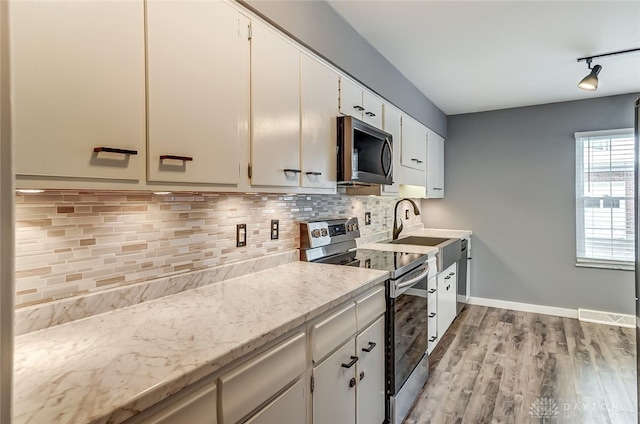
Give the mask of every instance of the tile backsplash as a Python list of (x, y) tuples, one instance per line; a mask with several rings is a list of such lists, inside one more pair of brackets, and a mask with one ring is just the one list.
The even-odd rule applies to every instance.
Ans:
[[(336, 195), (281, 195), (275, 194), (181, 193), (157, 195), (146, 192), (74, 191), (48, 191), (40, 194), (16, 194), (16, 307), (23, 307), (86, 294), (134, 283), (293, 250), (299, 248), (299, 220), (332, 216), (358, 216), (363, 237), (391, 229), (393, 210), (397, 198)], [(236, 247), (236, 224), (247, 223), (247, 247)], [(280, 219), (279, 240), (270, 239), (270, 219)], [(364, 226), (364, 212), (371, 212), (372, 225)], [(411, 215), (406, 225), (421, 224), (420, 218)]]

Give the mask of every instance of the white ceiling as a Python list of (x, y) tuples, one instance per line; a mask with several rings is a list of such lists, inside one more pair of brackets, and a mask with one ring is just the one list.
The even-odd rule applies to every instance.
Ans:
[(640, 52), (593, 60), (603, 68), (599, 76), (599, 86), (596, 92), (587, 92), (577, 88), (577, 83), (589, 72), (585, 62), (577, 63), (576, 58), (640, 47), (640, 1), (475, 1), (327, 0), (330, 5), (437, 106), (448, 115), (614, 95), (640, 91)]

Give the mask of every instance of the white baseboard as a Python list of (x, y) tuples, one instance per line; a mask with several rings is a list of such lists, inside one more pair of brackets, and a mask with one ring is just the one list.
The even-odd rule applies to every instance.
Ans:
[(467, 304), (515, 310), (518, 311), (558, 316), (577, 319), (578, 317), (578, 311), (574, 309), (563, 308), (531, 304), (510, 301), (473, 297), (469, 297)]

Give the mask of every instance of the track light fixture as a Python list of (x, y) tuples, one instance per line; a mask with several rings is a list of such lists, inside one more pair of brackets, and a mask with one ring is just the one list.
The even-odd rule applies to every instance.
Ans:
[(590, 91), (594, 91), (597, 89), (599, 80), (598, 79), (598, 75), (602, 69), (602, 66), (599, 65), (591, 66), (593, 59), (598, 58), (617, 55), (629, 53), (636, 52), (640, 51), (640, 48), (639, 48), (625, 50), (612, 52), (577, 59), (578, 62), (582, 61), (586, 61), (590, 73), (579, 82), (578, 87), (584, 90)]

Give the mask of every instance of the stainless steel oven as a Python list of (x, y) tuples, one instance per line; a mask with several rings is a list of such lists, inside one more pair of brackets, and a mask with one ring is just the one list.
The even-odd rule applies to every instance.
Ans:
[(392, 424), (400, 424), (404, 420), (428, 378), (428, 318), (427, 279), (436, 275), (436, 260), (432, 259), (396, 279), (389, 279), (387, 286), (387, 343), (389, 350), (387, 357), (389, 404), (389, 419)]

